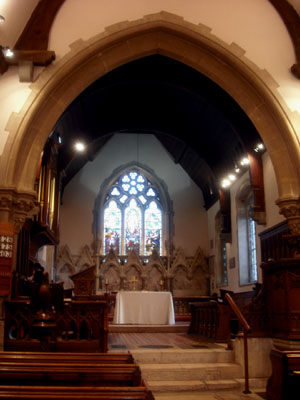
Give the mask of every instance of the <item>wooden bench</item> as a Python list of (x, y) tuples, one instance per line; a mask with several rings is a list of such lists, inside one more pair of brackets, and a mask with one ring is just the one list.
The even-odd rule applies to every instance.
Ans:
[(75, 364), (73, 363), (102, 363), (106, 364), (115, 363), (123, 364), (134, 363), (133, 355), (129, 353), (65, 353), (45, 352), (41, 353), (35, 352), (0, 352), (0, 363), (5, 362), (10, 362), (33, 363), (39, 362), (43, 363), (54, 362), (59, 363), (59, 362)]
[(295, 394), (299, 392), (300, 382), (300, 351), (283, 351), (275, 349), (271, 350), (270, 357), (272, 365), (272, 376), (268, 379), (267, 388), (267, 399), (276, 400), (290, 400), (295, 398)]
[(4, 384), (33, 385), (64, 385), (81, 386), (86, 385), (109, 386), (140, 386), (142, 383), (140, 368), (134, 364), (109, 364), (87, 363), (77, 364), (49, 362), (45, 363), (23, 363), (19, 362), (0, 362), (0, 385)]
[(134, 387), (102, 387), (86, 386), (82, 387), (56, 386), (6, 386), (0, 386), (0, 399), (30, 400), (28, 399), (37, 400), (43, 399), (44, 400), (82, 400), (80, 399), (91, 400), (101, 399), (110, 400), (155, 400), (152, 394), (146, 386)]

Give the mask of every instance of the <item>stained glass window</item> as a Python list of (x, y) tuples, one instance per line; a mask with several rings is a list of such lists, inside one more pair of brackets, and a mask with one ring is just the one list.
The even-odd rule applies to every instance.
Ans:
[(119, 254), (126, 254), (133, 249), (140, 255), (150, 255), (155, 247), (161, 255), (162, 253), (162, 234), (163, 224), (161, 204), (157, 189), (148, 178), (136, 169), (132, 169), (117, 178), (109, 188), (107, 192), (104, 208), (104, 250), (106, 254), (112, 248)]
[(161, 239), (162, 217), (161, 210), (157, 206), (156, 202), (152, 201), (149, 205), (145, 212), (145, 253), (146, 255), (150, 254), (152, 249), (157, 248), (160, 252)]
[(132, 199), (129, 204), (125, 209), (125, 251), (126, 255), (130, 250), (135, 250), (139, 255), (141, 236), (141, 211), (137, 205), (136, 199)]
[(105, 254), (112, 248), (118, 254), (120, 250), (121, 228), (121, 211), (117, 204), (115, 200), (111, 200), (108, 204), (104, 211), (104, 242)]

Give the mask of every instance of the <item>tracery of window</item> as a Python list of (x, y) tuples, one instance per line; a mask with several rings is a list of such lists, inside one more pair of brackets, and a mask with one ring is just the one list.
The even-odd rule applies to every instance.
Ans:
[(162, 231), (163, 227), (162, 210), (161, 202), (157, 190), (150, 180), (136, 169), (130, 169), (113, 182), (109, 188), (105, 199), (104, 210), (104, 244), (103, 242), (104, 253), (107, 254), (111, 248), (118, 254), (128, 254), (129, 251), (134, 250), (141, 255), (150, 255), (155, 247), (161, 255), (162, 253)]

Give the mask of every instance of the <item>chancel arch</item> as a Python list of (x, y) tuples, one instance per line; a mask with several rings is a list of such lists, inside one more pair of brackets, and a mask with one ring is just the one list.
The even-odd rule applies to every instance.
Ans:
[[(5, 147), (5, 156), (1, 160), (1, 185), (10, 189), (10, 196), (19, 197), (25, 193), (27, 197), (35, 197), (34, 187), (35, 177), (40, 155), (55, 123), (73, 100), (94, 81), (117, 67), (142, 57), (153, 54), (161, 54), (179, 61), (192, 67), (211, 79), (230, 94), (251, 119), (263, 140), (273, 162), (277, 180), (279, 196), (278, 203), (281, 212), (290, 220), (291, 208), (298, 210), (293, 217), (292, 230), (298, 229), (300, 181), (299, 177), (300, 157), (297, 136), (292, 124), (292, 117), (283, 104), (278, 93), (269, 90), (264, 81), (265, 75), (251, 64), (232, 47), (225, 44), (211, 35), (204, 28), (189, 23), (176, 16), (163, 12), (151, 17), (115, 27), (96, 37), (73, 47), (70, 53), (50, 69), (46, 70), (32, 86), (32, 94), (19, 114), (10, 120), (10, 138)], [(30, 212), (34, 205), (30, 205)], [(15, 214), (20, 211), (16, 208)]]

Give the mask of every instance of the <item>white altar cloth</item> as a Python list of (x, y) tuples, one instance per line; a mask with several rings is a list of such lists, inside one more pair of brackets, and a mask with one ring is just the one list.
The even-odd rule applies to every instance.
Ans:
[(118, 324), (166, 325), (171, 325), (175, 323), (173, 300), (172, 296), (170, 292), (137, 291), (122, 291), (117, 293), (113, 323)]

